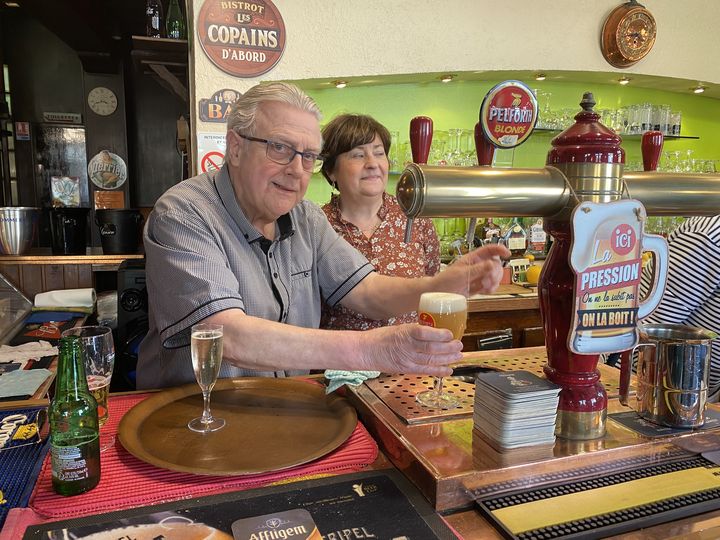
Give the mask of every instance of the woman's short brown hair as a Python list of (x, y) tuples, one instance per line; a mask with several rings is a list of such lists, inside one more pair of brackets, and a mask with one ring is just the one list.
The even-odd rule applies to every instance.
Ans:
[(322, 135), (324, 143), (322, 154), (324, 158), (321, 172), (331, 186), (335, 184), (330, 177), (330, 173), (334, 170), (336, 160), (339, 155), (349, 151), (354, 148), (372, 142), (377, 134), (381, 139), (386, 155), (390, 154), (391, 136), (387, 128), (370, 116), (357, 114), (343, 114), (336, 117), (326, 125), (322, 131)]

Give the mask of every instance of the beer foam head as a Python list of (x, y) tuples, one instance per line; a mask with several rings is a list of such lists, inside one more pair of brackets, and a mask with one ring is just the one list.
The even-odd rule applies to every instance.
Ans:
[(95, 533), (83, 537), (79, 540), (116, 540), (120, 538), (132, 538), (138, 540), (154, 540), (158, 538), (171, 538), (175, 540), (232, 540), (232, 536), (202, 523), (179, 523), (165, 524), (158, 523), (134, 525)]
[(442, 292), (428, 292), (421, 295), (419, 306), (419, 311), (424, 311), (434, 313), (453, 313), (467, 310), (467, 299), (463, 295), (454, 293)]

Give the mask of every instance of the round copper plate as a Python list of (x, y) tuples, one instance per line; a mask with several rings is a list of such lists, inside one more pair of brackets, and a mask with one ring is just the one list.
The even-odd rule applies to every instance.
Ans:
[(212, 415), (226, 420), (226, 426), (221, 430), (206, 434), (193, 432), (187, 426), (187, 422), (202, 413), (202, 395), (196, 383), (160, 392), (139, 403), (126, 413), (119, 425), (118, 434), (122, 445), (137, 458), (162, 468), (205, 475), (232, 475), (257, 474), (280, 470), (303, 464), (324, 456), (341, 445), (351, 435), (357, 424), (356, 412), (346, 400), (335, 395), (325, 395), (324, 387), (297, 379), (245, 378), (219, 380), (211, 395)]

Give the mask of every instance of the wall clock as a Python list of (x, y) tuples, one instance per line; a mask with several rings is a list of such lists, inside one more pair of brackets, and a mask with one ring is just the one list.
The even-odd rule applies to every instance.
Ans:
[(118, 102), (117, 97), (113, 91), (105, 87), (99, 86), (92, 89), (88, 94), (87, 101), (90, 108), (93, 112), (101, 116), (108, 116), (114, 113), (117, 108)]
[(604, 23), (601, 36), (601, 50), (604, 57), (613, 67), (625, 68), (633, 65), (646, 56), (652, 48), (655, 42), (657, 30), (655, 19), (649, 11), (635, 0), (632, 0), (615, 8), (609, 15)]

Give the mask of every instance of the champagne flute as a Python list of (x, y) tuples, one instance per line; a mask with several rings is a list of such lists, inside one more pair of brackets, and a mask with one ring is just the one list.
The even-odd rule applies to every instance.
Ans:
[[(421, 294), (418, 311), (418, 318), (419, 324), (441, 328), (448, 328), (453, 334), (454, 339), (461, 339), (465, 330), (467, 319), (467, 298), (461, 294), (441, 292), (430, 292)], [(421, 392), (416, 395), (416, 401), (429, 408), (445, 410), (458, 407), (461, 403), (454, 395), (443, 391), (443, 377), (435, 377), (435, 385), (433, 389)]]
[(225, 426), (225, 419), (212, 417), (210, 406), (210, 394), (216, 382), (222, 362), (223, 342), (223, 326), (217, 324), (201, 323), (191, 327), (191, 352), (193, 368), (197, 382), (202, 391), (203, 399), (203, 409), (202, 416), (195, 418), (187, 423), (190, 430), (202, 433), (207, 433), (219, 430)]
[(103, 326), (81, 326), (68, 329), (61, 333), (62, 337), (73, 336), (79, 336), (84, 347), (86, 376), (89, 390), (97, 402), (98, 420), (100, 428), (100, 451), (103, 452), (115, 444), (115, 436), (103, 428), (109, 417), (108, 399), (115, 358), (115, 351), (111, 328)]

